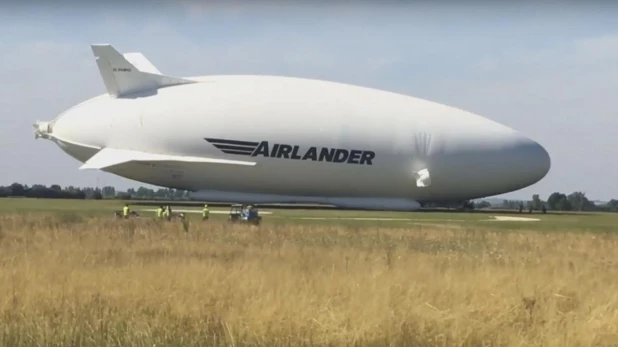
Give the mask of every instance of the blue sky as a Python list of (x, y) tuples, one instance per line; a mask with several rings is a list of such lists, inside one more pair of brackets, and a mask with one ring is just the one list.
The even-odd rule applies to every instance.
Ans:
[(608, 1), (576, 5), (559, 0), (536, 6), (531, 2), (517, 5), (460, 4), (422, 5), (418, 3), (380, 5), (376, 2), (340, 2), (335, 5), (287, 5), (277, 2), (230, 2), (226, 5), (214, 2), (180, 1), (152, 2), (141, 9), (142, 1), (129, 4), (105, 2), (95, 6), (37, 2), (26, 5), (0, 4), (0, 77), (5, 83), (0, 84), (0, 156), (7, 158), (0, 173), (0, 184), (19, 182), (86, 186), (111, 184), (124, 188), (140, 184), (103, 173), (78, 171), (79, 164), (47, 141), (33, 139), (31, 124), (37, 120), (47, 120), (78, 102), (104, 92), (89, 45), (93, 43), (111, 43), (122, 52), (141, 51), (164, 73), (180, 76), (216, 74), (273, 74), (325, 79), (384, 89), (428, 99), (468, 110), (522, 131), (545, 146), (552, 157), (552, 169), (546, 178), (532, 187), (507, 195), (513, 198), (528, 198), (535, 192), (545, 198), (555, 191), (584, 191), (592, 199), (618, 198), (618, 167), (617, 112), (618, 77), (618, 6)]

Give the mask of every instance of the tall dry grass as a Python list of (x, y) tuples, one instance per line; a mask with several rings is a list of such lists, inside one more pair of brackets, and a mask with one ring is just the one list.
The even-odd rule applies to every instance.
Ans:
[(0, 346), (203, 346), (224, 345), (247, 346), (364, 345), (379, 346), (618, 346), (618, 237), (608, 234), (514, 232), (506, 233), (451, 227), (387, 229), (308, 225), (263, 225), (259, 228), (227, 224), (223, 221), (191, 222), (189, 234), (177, 223), (158, 223), (154, 221), (118, 221), (71, 216), (0, 216)]

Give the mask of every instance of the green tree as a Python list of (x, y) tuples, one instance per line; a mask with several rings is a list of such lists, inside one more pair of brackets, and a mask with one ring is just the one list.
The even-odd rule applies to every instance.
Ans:
[(14, 183), (10, 185), (11, 191), (10, 195), (15, 196), (24, 196), (25, 192), (25, 189), (23, 185), (18, 183)]
[(110, 186), (106, 186), (102, 188), (102, 194), (104, 198), (114, 198), (116, 195), (116, 191), (114, 187)]
[(491, 203), (485, 200), (482, 200), (476, 204), (476, 208), (483, 209), (483, 208), (487, 208), (491, 207)]
[(540, 199), (539, 194), (534, 194), (532, 198), (531, 205), (531, 207), (535, 210), (540, 210), (542, 207), (543, 203), (544, 202)]
[[(567, 199), (566, 195), (559, 192), (554, 192), (548, 197), (547, 202), (548, 208), (552, 210), (561, 210), (558, 205), (562, 201)], [(563, 207), (564, 203), (561, 203), (561, 207)]]
[(605, 209), (609, 211), (614, 212), (618, 211), (618, 200), (614, 199), (612, 199), (606, 204)]
[(597, 207), (593, 203), (589, 201), (583, 192), (573, 192), (567, 197), (570, 204), (573, 210), (582, 211), (588, 211), (593, 210)]
[(572, 205), (568, 199), (566, 198), (561, 198), (557, 203), (556, 208), (557, 210), (562, 211), (570, 211), (573, 209)]

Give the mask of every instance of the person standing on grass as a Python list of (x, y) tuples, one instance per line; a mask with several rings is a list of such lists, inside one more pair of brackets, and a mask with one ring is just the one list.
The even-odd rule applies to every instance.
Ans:
[(171, 206), (168, 204), (166, 207), (166, 218), (169, 222), (170, 221), (172, 217), (172, 213)]
[(202, 220), (206, 220), (209, 219), (209, 211), (208, 206), (209, 205), (205, 204), (202, 211)]
[(123, 217), (126, 219), (128, 219), (130, 211), (130, 209), (128, 205), (128, 204), (125, 203), (124, 207), (123, 208)]

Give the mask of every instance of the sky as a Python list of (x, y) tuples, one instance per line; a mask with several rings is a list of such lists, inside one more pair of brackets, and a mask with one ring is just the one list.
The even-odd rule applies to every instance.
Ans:
[(592, 200), (618, 199), (618, 100), (618, 2), (605, 1), (571, 2), (564, 1), (510, 2), (506, 5), (493, 5), (489, 1), (433, 3), (409, 1), (317, 1), (311, 2), (257, 1), (149, 1), (147, 5), (141, 0), (96, 2), (42, 1), (16, 2), (0, 2), (0, 116), (0, 186), (13, 183), (86, 186), (112, 185), (124, 189), (143, 184), (101, 172), (77, 170), (80, 164), (49, 141), (34, 138), (32, 124), (38, 120), (50, 120), (74, 104), (106, 92), (89, 46), (94, 43), (109, 43), (122, 52), (142, 52), (164, 75), (185, 76), (220, 74), (263, 74), (315, 78), (360, 85), (414, 96), (467, 110), (520, 131), (546, 147), (553, 161), (549, 174), (535, 185), (499, 197), (528, 200), (537, 192), (544, 200), (553, 192), (583, 191)]

